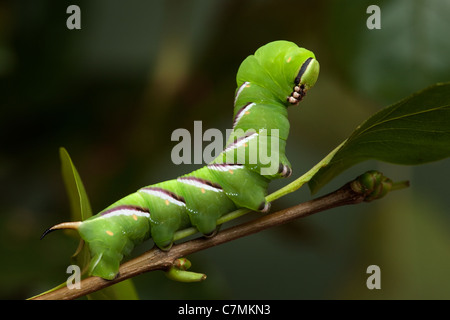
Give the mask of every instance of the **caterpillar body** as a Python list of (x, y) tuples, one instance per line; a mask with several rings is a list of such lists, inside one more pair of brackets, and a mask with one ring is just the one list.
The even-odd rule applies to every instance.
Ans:
[[(202, 168), (175, 179), (144, 187), (114, 203), (96, 215), (81, 222), (65, 222), (47, 229), (43, 236), (52, 230), (72, 228), (76, 229), (89, 248), (91, 256), (88, 274), (112, 280), (117, 274), (124, 255), (128, 255), (135, 246), (150, 238), (163, 250), (170, 249), (176, 231), (192, 226), (196, 227), (202, 234), (209, 235), (216, 230), (218, 218), (240, 207), (262, 212), (268, 212), (271, 206), (265, 199), (269, 182), (274, 179), (291, 176), (292, 171), (291, 166), (285, 155), (285, 146), (289, 131), (289, 124), (287, 116), (287, 106), (297, 105), (316, 81), (319, 73), (319, 64), (312, 52), (287, 41), (275, 41), (265, 45), (244, 60), (237, 73), (237, 87), (234, 100), (234, 110), (233, 131), (222, 153), (210, 163)], [(263, 150), (271, 150), (270, 160), (277, 159), (276, 163), (269, 166)], [(268, 170), (274, 166), (277, 170)]]

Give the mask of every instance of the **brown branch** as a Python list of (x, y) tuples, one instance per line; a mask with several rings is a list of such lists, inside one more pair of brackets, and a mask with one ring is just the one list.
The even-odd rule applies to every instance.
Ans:
[(298, 218), (302, 218), (318, 212), (324, 211), (335, 207), (352, 204), (356, 204), (364, 201), (365, 195), (353, 190), (348, 183), (339, 189), (327, 195), (262, 217), (249, 222), (220, 231), (217, 235), (211, 238), (200, 238), (189, 241), (173, 246), (168, 252), (164, 252), (156, 248), (150, 250), (140, 256), (121, 265), (117, 278), (113, 280), (107, 280), (97, 277), (91, 277), (81, 280), (81, 289), (69, 289), (66, 287), (35, 297), (34, 299), (44, 299), (48, 300), (61, 299), (75, 299), (135, 276), (147, 272), (157, 270), (168, 270), (172, 265), (175, 259), (227, 242), (276, 226), (286, 223)]

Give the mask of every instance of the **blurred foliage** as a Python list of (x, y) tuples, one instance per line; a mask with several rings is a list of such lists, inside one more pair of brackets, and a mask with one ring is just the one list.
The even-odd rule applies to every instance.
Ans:
[(376, 113), (359, 126), (350, 136), (328, 164), (317, 172), (309, 183), (310, 189), (313, 194), (339, 174), (357, 163), (371, 159), (375, 159), (391, 163), (405, 165), (418, 165), (445, 159), (450, 157), (450, 82), (431, 86), (403, 99), (399, 102), (383, 109)]
[[(170, 157), (172, 131), (177, 128), (192, 130), (194, 120), (203, 120), (203, 129), (214, 128), (224, 130), (231, 126), (235, 75), (241, 61), (261, 45), (277, 39), (291, 40), (315, 52), (322, 68), (318, 83), (299, 107), (290, 109), (291, 132), (286, 152), (294, 168), (293, 179), (308, 169), (348, 136), (358, 124), (383, 107), (427, 86), (450, 78), (450, 44), (448, 40), (450, 3), (446, 0), (353, 1), (347, 0), (301, 1), (173, 0), (87, 1), (0, 1), (0, 255), (0, 298), (25, 298), (46, 290), (66, 280), (70, 254), (76, 250), (77, 241), (59, 232), (39, 242), (39, 237), (46, 228), (69, 218), (70, 207), (61, 176), (58, 147), (66, 147), (77, 166), (95, 212), (142, 186), (162, 181), (193, 170), (200, 165), (173, 166)], [(417, 167), (407, 167), (368, 162), (353, 167), (323, 189), (328, 192), (368, 169), (377, 169), (394, 180), (411, 179), (411, 187), (373, 203), (337, 209), (201, 252), (189, 256), (195, 270), (209, 275), (205, 282), (192, 284), (170, 282), (162, 273), (155, 272), (134, 278), (140, 297), (145, 299), (248, 298), (298, 299), (303, 298), (450, 298), (449, 251), (450, 225), (448, 187), (450, 161), (446, 160)], [(381, 268), (382, 290), (369, 290), (365, 287), (367, 265), (376, 264)], [(308, 188), (303, 189), (274, 203), (274, 211), (311, 198)], [(82, 30), (68, 30), (66, 9), (69, 4), (80, 5)], [(381, 7), (381, 30), (368, 30), (366, 9), (371, 3)], [(266, 262), (262, 268), (254, 269), (251, 264), (262, 259)], [(271, 188), (283, 186), (288, 181), (276, 181)]]

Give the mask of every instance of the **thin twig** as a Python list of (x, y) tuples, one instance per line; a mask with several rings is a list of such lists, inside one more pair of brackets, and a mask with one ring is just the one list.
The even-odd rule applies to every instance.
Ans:
[(152, 249), (138, 257), (125, 263), (120, 267), (119, 274), (116, 279), (110, 281), (97, 277), (91, 277), (81, 280), (81, 289), (69, 289), (66, 287), (35, 297), (34, 299), (45, 299), (49, 300), (64, 299), (75, 299), (135, 276), (147, 272), (157, 270), (168, 270), (176, 259), (218, 245), (276, 226), (286, 223), (298, 218), (302, 218), (318, 212), (324, 211), (335, 207), (352, 204), (356, 204), (364, 201), (365, 195), (358, 193), (351, 189), (348, 183), (341, 188), (327, 195), (262, 217), (249, 222), (220, 231), (217, 235), (211, 238), (200, 238), (189, 241), (173, 246), (168, 252), (164, 252), (156, 248)]

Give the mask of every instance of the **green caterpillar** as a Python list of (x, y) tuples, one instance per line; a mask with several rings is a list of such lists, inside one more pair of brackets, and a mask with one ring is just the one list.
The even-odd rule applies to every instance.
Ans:
[[(212, 162), (200, 169), (172, 180), (145, 187), (121, 199), (94, 216), (82, 222), (67, 222), (50, 227), (44, 234), (57, 229), (76, 229), (89, 248), (91, 256), (88, 274), (108, 279), (114, 279), (118, 272), (123, 256), (129, 254), (135, 246), (151, 237), (159, 249), (168, 250), (172, 246), (174, 232), (194, 225), (202, 234), (211, 235), (216, 231), (218, 218), (241, 207), (266, 213), (270, 210), (270, 204), (265, 200), (268, 184), (273, 179), (287, 177), (292, 173), (291, 165), (285, 155), (285, 147), (289, 129), (287, 114), (287, 107), (299, 103), (318, 78), (319, 65), (313, 53), (289, 41), (274, 41), (262, 47), (243, 61), (237, 73), (237, 88), (235, 93), (233, 131), (222, 153)], [(272, 150), (269, 157), (267, 150)]]

